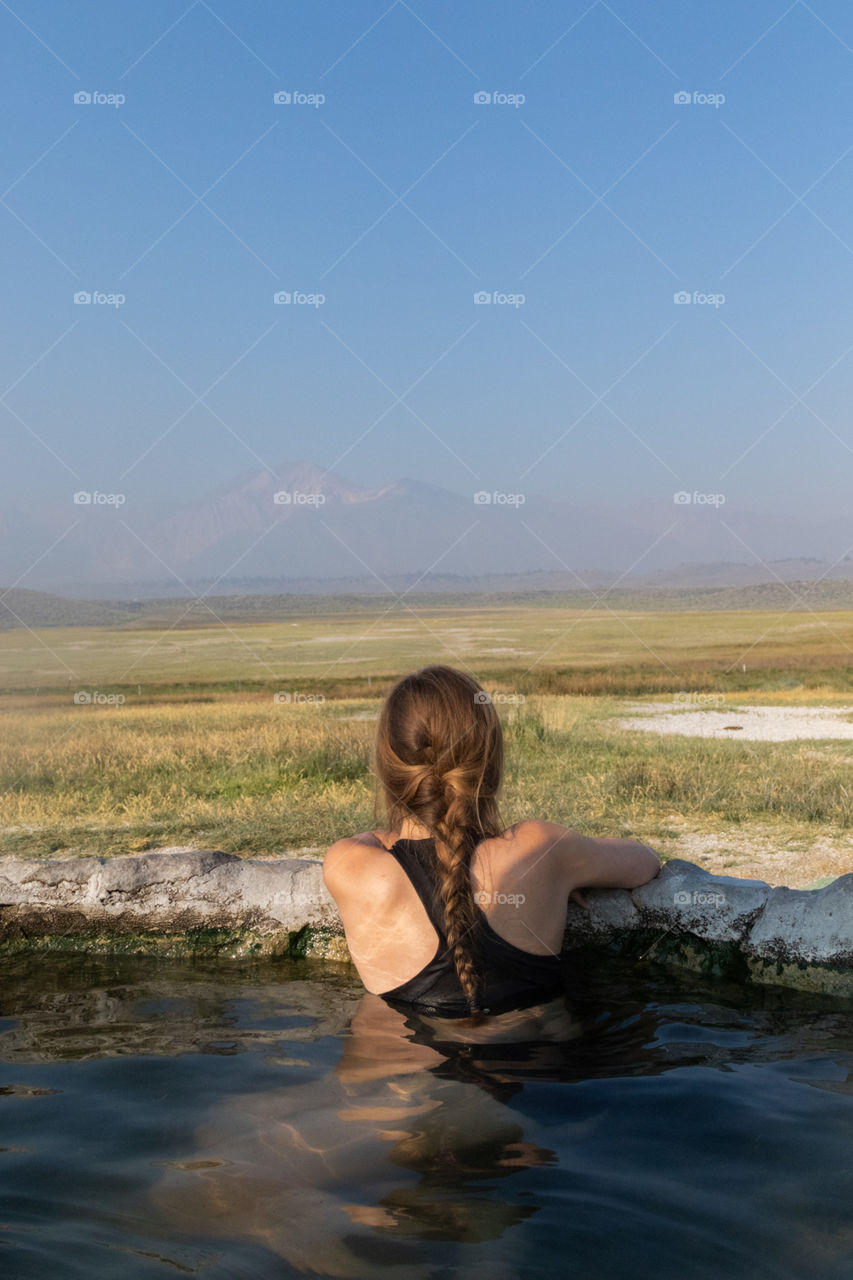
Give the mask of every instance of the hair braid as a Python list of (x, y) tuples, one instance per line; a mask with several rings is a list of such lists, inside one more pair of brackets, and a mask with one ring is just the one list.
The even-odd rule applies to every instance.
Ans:
[(476, 926), (479, 922), (475, 908), (470, 879), (470, 864), (475, 845), (473, 834), (465, 819), (463, 797), (454, 792), (452, 783), (445, 782), (445, 798), (450, 797), (444, 816), (438, 825), (435, 847), (441, 871), (440, 892), (445, 916), (445, 933), (460, 983), (468, 999), (472, 1012), (479, 1011), (479, 997), (483, 979), (478, 967)]
[(398, 829), (403, 820), (413, 818), (427, 829), (434, 841), (446, 940), (462, 988), (474, 1016), (478, 1018), (483, 978), (478, 962), (479, 919), (470, 878), (471, 861), (478, 841), (501, 834), (503, 829), (497, 800), (503, 774), (503, 738), (500, 720), (490, 698), (471, 676), (446, 666), (430, 666), (396, 682), (380, 712), (375, 755), (377, 785), (375, 812), (383, 800), (391, 829)]

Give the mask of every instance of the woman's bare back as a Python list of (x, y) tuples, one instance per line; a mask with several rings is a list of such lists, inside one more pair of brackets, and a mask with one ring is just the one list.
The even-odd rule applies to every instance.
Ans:
[[(471, 863), (471, 880), (475, 899), (495, 933), (514, 946), (536, 956), (559, 954), (562, 946), (569, 895), (584, 886), (627, 882), (643, 883), (657, 873), (660, 863), (652, 850), (631, 840), (592, 840), (557, 824), (527, 820), (477, 844)], [(388, 850), (401, 838), (399, 833), (382, 831), (341, 839), (328, 851), (323, 877), (340, 911), (352, 958), (368, 991), (381, 995), (416, 976), (435, 957), (440, 941), (412, 882)], [(593, 866), (589, 855), (599, 853), (600, 868)]]

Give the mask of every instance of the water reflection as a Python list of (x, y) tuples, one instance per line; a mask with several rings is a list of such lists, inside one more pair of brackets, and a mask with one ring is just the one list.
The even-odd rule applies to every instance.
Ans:
[[(214, 1219), (216, 1231), (230, 1236), (248, 1234), (297, 1267), (336, 1276), (386, 1274), (390, 1264), (405, 1266), (409, 1274), (423, 1274), (405, 1243), (437, 1240), (470, 1243), (497, 1239), (510, 1227), (537, 1212), (535, 1205), (514, 1202), (500, 1193), (500, 1184), (528, 1168), (557, 1162), (555, 1151), (524, 1139), (524, 1116), (516, 1115), (504, 1096), (522, 1087), (517, 1083), (507, 1087), (499, 1067), (491, 1073), (471, 1044), (444, 1040), (428, 1025), (413, 1030), (405, 1017), (374, 996), (363, 996), (343, 1037), (341, 1057), (326, 1078), (231, 1097), (196, 1129), (191, 1168), (169, 1168), (152, 1195), (160, 1213), (193, 1232)], [(526, 1034), (576, 1035), (565, 1005), (530, 1013), (515, 1029)], [(508, 1037), (512, 1018), (500, 1031)]]
[(211, 962), (165, 962), (147, 957), (105, 957), (63, 956), (4, 960), (4, 979), (0, 992), (0, 1060), (39, 1062), (153, 1054), (167, 1056), (193, 1052), (220, 1054), (246, 1052), (254, 1048), (338, 1034), (356, 1007), (364, 988), (344, 967), (337, 974), (308, 963), (239, 965)]
[[(296, 1271), (331, 1276), (435, 1275), (437, 1266), (462, 1266), (493, 1278), (526, 1273), (533, 1239), (543, 1243), (540, 1275), (551, 1271), (569, 1244), (590, 1268), (616, 1214), (662, 1268), (691, 1234), (720, 1250), (717, 1230), (734, 1233), (724, 1249), (727, 1274), (830, 1276), (853, 1246), (847, 1219), (833, 1203), (846, 1204), (842, 1153), (850, 1136), (853, 1054), (850, 1017), (832, 1003), (777, 992), (750, 993), (715, 982), (628, 970), (597, 956), (576, 967), (565, 998), (489, 1020), (487, 1028), (402, 1013), (362, 990), (355, 976), (333, 976), (308, 964), (231, 967), (68, 957), (52, 965), (11, 963), (0, 999), (0, 1106), (54, 1107), (75, 1159), (75, 1181), (67, 1216), (89, 1218), (98, 1238), (139, 1233), (136, 1254), (184, 1260), (192, 1245), (221, 1259), (222, 1275), (283, 1273), (239, 1268), (248, 1255), (284, 1262)], [(788, 1273), (786, 1263), (800, 1256), (780, 1224), (759, 1244), (737, 1178), (749, 1176), (769, 1205), (783, 1144), (780, 1118), (801, 1113), (800, 1166), (790, 1174), (790, 1197), (800, 1205), (800, 1248), (818, 1239), (822, 1266)], [(64, 1162), (36, 1123), (30, 1165), (18, 1130), (0, 1160), (20, 1159), (21, 1218), (31, 1225), (34, 1205), (50, 1183), (35, 1158)], [(821, 1160), (838, 1170), (836, 1191), (821, 1206), (809, 1205), (799, 1184)], [(94, 1135), (76, 1109), (81, 1099), (111, 1124)], [(595, 1274), (616, 1275), (633, 1260), (627, 1243)], [(732, 1156), (730, 1147), (751, 1124), (763, 1145)], [(42, 1211), (61, 1221), (66, 1200), (54, 1188)], [(63, 1110), (62, 1089), (77, 1080), (75, 1111)], [(697, 1161), (706, 1185), (691, 1186)], [(103, 1204), (109, 1178), (116, 1187)]]

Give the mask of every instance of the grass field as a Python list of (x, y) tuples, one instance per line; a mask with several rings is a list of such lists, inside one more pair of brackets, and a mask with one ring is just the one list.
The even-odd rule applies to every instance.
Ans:
[(757, 822), (777, 840), (806, 842), (828, 834), (845, 839), (853, 826), (852, 743), (829, 741), (775, 743), (663, 737), (618, 728), (625, 695), (712, 691), (744, 703), (853, 705), (853, 613), (622, 613), (512, 608), (462, 611), (435, 609), (373, 617), (338, 615), (253, 625), (150, 632), (105, 628), (15, 630), (0, 635), (0, 706), (5, 730), (0, 748), (0, 851), (34, 856), (109, 855), (171, 845), (222, 849), (248, 855), (327, 846), (342, 834), (374, 826), (370, 754), (379, 700), (396, 674), (439, 660), (470, 670), (490, 690), (517, 698), (499, 702), (509, 753), (503, 805), (506, 824), (531, 816), (547, 817), (591, 834), (629, 834), (663, 851), (685, 826), (705, 832), (742, 830)]
[(0, 632), (0, 690), (41, 693), (86, 689), (123, 691), (127, 696), (185, 691), (195, 693), (290, 688), (336, 696), (372, 694), (397, 675), (431, 661), (447, 662), (520, 692), (612, 693), (625, 694), (686, 689), (722, 691), (824, 686), (853, 693), (853, 612), (716, 611), (698, 612), (615, 611), (511, 606), (461, 610), (418, 605), (417, 609), (396, 605), (386, 612), (327, 615), (241, 625), (210, 618), (210, 626), (146, 628), (98, 627), (18, 629)]
[[(119, 853), (176, 844), (218, 848), (245, 854), (327, 846), (342, 834), (372, 827), (370, 756), (377, 702), (342, 700), (317, 705), (275, 704), (266, 698), (233, 696), (212, 702), (132, 707), (45, 707), (8, 711), (0, 756), (1, 850), (28, 854)], [(667, 841), (673, 814), (711, 831), (757, 819), (775, 824), (787, 840), (808, 828), (848, 832), (853, 825), (850, 742), (756, 743), (651, 736), (614, 725), (624, 708), (618, 699), (533, 694), (522, 706), (503, 709), (508, 755), (504, 804), (506, 823), (541, 815), (592, 834), (630, 834), (654, 844)]]

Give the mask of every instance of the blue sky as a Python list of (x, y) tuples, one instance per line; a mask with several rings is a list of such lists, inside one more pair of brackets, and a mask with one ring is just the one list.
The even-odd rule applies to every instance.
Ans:
[[(131, 500), (191, 500), (249, 468), (306, 458), (365, 485), (410, 475), (463, 492), (489, 487), (605, 504), (670, 500), (674, 489), (724, 491), (730, 507), (845, 515), (850, 487), (853, 259), (853, 8), (843, 0), (637, 3), (273, 3), (268, 0), (146, 0), (146, 4), (15, 0), (1, 8), (4, 115), (16, 123), (4, 140), (2, 414), (4, 494), (19, 504), (64, 503), (78, 487), (126, 492)], [(276, 292), (325, 296), (321, 305), (273, 303)], [(124, 303), (74, 304), (78, 291), (124, 296)], [(124, 95), (124, 103), (74, 101), (79, 94)], [(475, 304), (477, 291), (516, 300)], [(674, 303), (677, 291), (717, 300)]]

